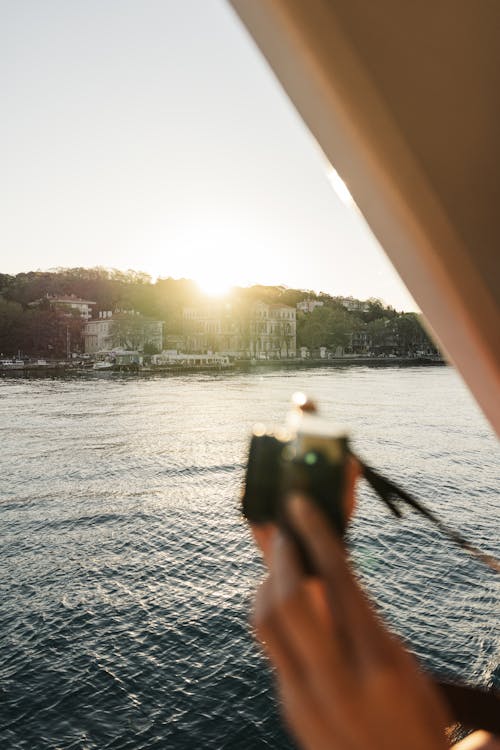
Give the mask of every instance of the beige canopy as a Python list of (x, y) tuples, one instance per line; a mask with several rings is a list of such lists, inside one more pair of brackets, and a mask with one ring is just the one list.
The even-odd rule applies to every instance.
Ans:
[(346, 183), (363, 215), (423, 312), (437, 339), (463, 376), (489, 420), (500, 434), (500, 0), (249, 0), (230, 0), (333, 166)]

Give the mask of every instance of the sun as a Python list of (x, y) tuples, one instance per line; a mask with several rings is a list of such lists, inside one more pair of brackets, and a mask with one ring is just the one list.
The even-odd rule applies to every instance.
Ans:
[(214, 269), (214, 273), (201, 273), (195, 276), (194, 280), (203, 294), (213, 297), (221, 297), (227, 295), (231, 290), (234, 285), (228, 279), (221, 276)]

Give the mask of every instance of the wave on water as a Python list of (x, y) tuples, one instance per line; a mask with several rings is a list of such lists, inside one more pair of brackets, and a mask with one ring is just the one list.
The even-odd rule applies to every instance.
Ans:
[[(1, 527), (0, 634), (3, 659), (0, 669), (0, 746), (10, 750), (137, 750), (209, 748), (289, 750), (292, 746), (281, 726), (268, 668), (250, 636), (247, 620), (252, 594), (263, 570), (238, 508), (249, 431), (254, 421), (281, 422), (292, 391), (307, 390), (322, 406), (325, 416), (351, 425), (357, 451), (431, 505), (452, 525), (460, 527), (490, 552), (500, 554), (496, 498), (500, 469), (494, 437), (451, 369), (364, 370), (244, 374), (216, 377), (83, 382), (77, 380), (0, 382), (0, 523)], [(364, 489), (350, 535), (353, 561), (381, 612), (429, 669), (482, 685), (499, 684), (498, 583), (473, 560), (453, 548), (430, 526), (411, 512), (399, 523)]]

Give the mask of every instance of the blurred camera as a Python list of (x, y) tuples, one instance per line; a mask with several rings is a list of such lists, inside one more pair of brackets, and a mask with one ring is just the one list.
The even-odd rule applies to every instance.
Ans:
[(261, 423), (255, 426), (251, 437), (242, 504), (243, 515), (251, 522), (257, 524), (272, 522), (287, 527), (284, 507), (287, 497), (294, 493), (307, 495), (319, 506), (337, 532), (343, 536), (348, 521), (343, 506), (346, 463), (349, 454), (348, 437), (344, 429), (331, 424), (314, 413), (316, 408), (299, 393), (294, 398), (295, 407), (283, 427), (268, 428)]

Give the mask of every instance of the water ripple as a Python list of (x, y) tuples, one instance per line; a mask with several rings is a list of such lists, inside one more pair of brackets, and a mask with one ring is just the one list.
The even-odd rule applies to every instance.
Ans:
[[(486, 549), (499, 555), (497, 494), (500, 470), (494, 437), (454, 373), (448, 369), (346, 369), (338, 372), (327, 370), (186, 378), (71, 380), (1, 379), (0, 384), (0, 509), (2, 576), (0, 580), (0, 641), (4, 657), (0, 666), (0, 745), (10, 750), (129, 750), (201, 747), (219, 749), (291, 748), (278, 719), (269, 673), (247, 630), (249, 602), (262, 569), (237, 509), (248, 433), (254, 421), (281, 421), (291, 391), (307, 390), (320, 401), (327, 417), (351, 424), (360, 453), (436, 508), (448, 522), (461, 527)], [(354, 564), (381, 611), (428, 668), (485, 685), (500, 682), (498, 623), (500, 595), (495, 577), (449, 545), (434, 529), (410, 512), (399, 524), (365, 488), (350, 535)]]

